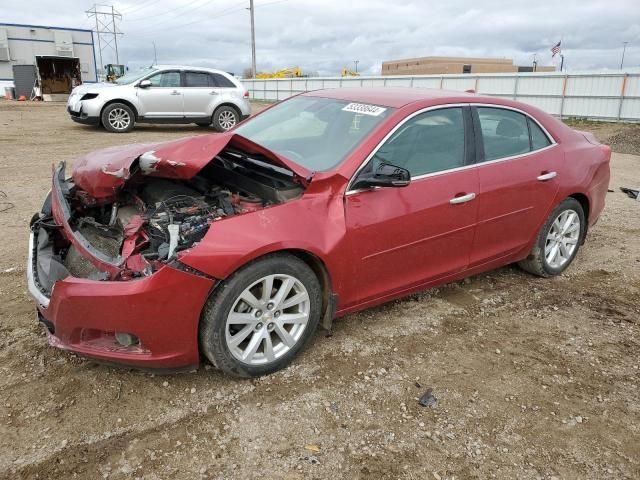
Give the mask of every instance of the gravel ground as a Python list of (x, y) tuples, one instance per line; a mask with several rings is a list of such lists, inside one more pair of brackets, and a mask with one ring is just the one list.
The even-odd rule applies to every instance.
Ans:
[[(72, 124), (61, 105), (0, 102), (0, 188), (7, 196), (0, 201), (0, 478), (221, 479), (246, 478), (293, 479), (351, 478), (355, 479), (482, 478), (640, 478), (640, 325), (640, 204), (623, 195), (617, 187), (640, 185), (640, 155), (613, 154), (611, 188), (605, 212), (567, 274), (555, 279), (537, 279), (511, 266), (337, 320), (330, 336), (322, 331), (289, 369), (258, 380), (233, 380), (204, 365), (197, 372), (165, 376), (109, 367), (49, 347), (35, 319), (35, 309), (25, 287), (27, 224), (49, 187), (51, 164), (108, 145), (169, 139), (204, 132), (197, 127), (143, 126), (124, 136)], [(430, 387), (438, 401), (436, 408), (421, 407), (416, 400)], [(607, 139), (628, 128), (607, 125)], [(614, 145), (614, 149), (640, 154), (637, 147)]]

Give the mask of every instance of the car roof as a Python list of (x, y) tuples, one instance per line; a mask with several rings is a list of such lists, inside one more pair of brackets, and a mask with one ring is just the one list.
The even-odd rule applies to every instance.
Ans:
[(436, 89), (431, 89), (408, 87), (361, 87), (357, 88), (342, 88), (317, 90), (304, 93), (305, 96), (315, 96), (384, 106), (394, 108), (400, 108), (406, 105), (417, 102), (422, 102), (431, 100), (435, 104), (442, 104), (460, 102), (468, 102), (488, 98), (465, 92)]
[(181, 65), (162, 65), (154, 65), (153, 68), (160, 70), (172, 69), (181, 70), (187, 70), (202, 71), (216, 73), (221, 73), (231, 77), (229, 73), (222, 70), (212, 68), (204, 67), (191, 66)]

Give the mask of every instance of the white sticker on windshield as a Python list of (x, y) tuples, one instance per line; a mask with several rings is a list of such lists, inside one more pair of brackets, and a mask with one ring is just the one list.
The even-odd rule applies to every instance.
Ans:
[(387, 110), (385, 108), (374, 105), (363, 104), (357, 103), (351, 103), (342, 108), (342, 111), (352, 112), (362, 114), (373, 116), (378, 116)]

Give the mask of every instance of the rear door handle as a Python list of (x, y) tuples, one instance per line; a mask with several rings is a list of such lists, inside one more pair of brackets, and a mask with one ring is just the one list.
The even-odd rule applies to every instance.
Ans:
[(210, 95), (218, 95), (218, 92), (214, 91), (212, 91), (211, 90)]
[(557, 172), (553, 171), (551, 172), (545, 173), (538, 176), (537, 179), (539, 181), (546, 181), (554, 178), (557, 176)]
[(452, 198), (449, 202), (451, 203), (449, 204), (458, 204), (465, 203), (471, 201), (475, 199), (476, 195), (475, 193), (470, 193), (462, 196)]
[(176, 90), (175, 89), (172, 93), (171, 91), (171, 95), (181, 95), (181, 92), (180, 92)]

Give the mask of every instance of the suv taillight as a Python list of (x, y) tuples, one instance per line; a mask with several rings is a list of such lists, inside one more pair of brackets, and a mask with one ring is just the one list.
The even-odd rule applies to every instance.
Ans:
[(244, 98), (249, 98), (250, 94), (249, 95), (249, 91), (245, 91), (243, 95)]

